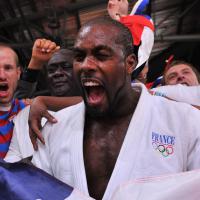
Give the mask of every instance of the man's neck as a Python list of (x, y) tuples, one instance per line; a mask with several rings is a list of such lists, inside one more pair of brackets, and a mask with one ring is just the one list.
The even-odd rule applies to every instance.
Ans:
[(139, 100), (140, 94), (141, 93), (134, 90), (131, 87), (131, 90), (125, 94), (123, 94), (119, 101), (118, 100), (116, 107), (115, 105), (115, 110), (112, 111), (111, 116), (114, 117), (122, 117), (127, 116), (131, 114), (131, 116), (134, 112), (136, 107)]
[(112, 104), (112, 108), (109, 109), (106, 113), (98, 115), (95, 114), (90, 112), (91, 111), (86, 112), (86, 117), (91, 118), (96, 121), (102, 121), (100, 122), (106, 121), (106, 123), (109, 121), (115, 121), (119, 119), (125, 118), (129, 116), (132, 116), (138, 103), (139, 99), (141, 93), (132, 89), (129, 92), (129, 93), (122, 95), (122, 96), (119, 100)]

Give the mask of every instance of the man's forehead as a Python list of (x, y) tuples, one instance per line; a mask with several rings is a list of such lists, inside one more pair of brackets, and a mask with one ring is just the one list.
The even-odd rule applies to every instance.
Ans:
[(57, 64), (65, 62), (68, 63), (72, 63), (72, 57), (71, 56), (66, 54), (67, 55), (62, 54), (58, 54), (56, 55), (55, 55), (49, 60), (48, 65)]
[(75, 48), (78, 47), (80, 47), (82, 45), (86, 45), (86, 46), (92, 43), (96, 46), (101, 46), (108, 45), (106, 46), (114, 45), (112, 46), (116, 45), (115, 41), (115, 37), (117, 37), (117, 32), (115, 27), (113, 25), (113, 28), (108, 26), (105, 24), (95, 24), (93, 25), (84, 27), (79, 33), (79, 34), (75, 43)]
[(72, 65), (72, 63), (67, 62), (69, 61), (63, 60), (58, 60), (60, 61), (55, 61), (49, 62), (47, 68), (48, 68), (52, 66), (59, 66), (60, 64), (67, 63), (67, 64)]
[[(2, 56), (6, 56), (4, 55), (8, 56), (11, 56), (11, 54), (13, 58), (15, 56), (15, 52), (11, 49), (7, 47), (0, 47), (0, 55)], [(8, 54), (9, 54), (10, 55), (8, 55)]]
[[(12, 64), (16, 65), (16, 59), (15, 55), (16, 56), (14, 51), (12, 49), (5, 47), (2, 48), (1, 46), (0, 51), (0, 59), (1, 57), (0, 62), (2, 64), (10, 64), (14, 65)], [(4, 63), (5, 62), (7, 63)]]
[[(117, 27), (113, 26), (115, 25), (103, 23), (102, 24), (100, 23), (101, 24), (96, 23), (98, 24), (94, 24), (88, 25), (86, 26), (81, 29), (78, 35), (78, 38), (84, 38), (90, 36), (92, 33), (92, 35), (96, 35), (102, 37), (100, 36), (112, 37), (114, 36), (113, 33), (117, 32)], [(108, 33), (109, 31), (109, 35)]]
[(191, 70), (192, 71), (193, 71), (191, 67), (185, 64), (176, 64), (178, 65), (171, 66), (168, 71), (169, 72), (181, 71), (187, 69)]
[(82, 38), (86, 36), (91, 32), (92, 28), (91, 26), (87, 26), (83, 28), (80, 32), (78, 36), (80, 38)]

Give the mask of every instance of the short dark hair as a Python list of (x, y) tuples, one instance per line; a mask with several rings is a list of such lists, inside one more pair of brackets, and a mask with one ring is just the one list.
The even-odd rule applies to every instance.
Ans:
[(1, 43), (0, 41), (0, 49), (7, 48), (13, 51), (15, 57), (16, 65), (17, 67), (21, 66), (19, 64), (19, 60), (18, 56), (16, 52), (11, 46), (12, 45), (10, 45), (6, 43)]
[(165, 82), (165, 76), (168, 70), (172, 67), (177, 66), (175, 65), (179, 65), (181, 64), (186, 65), (192, 69), (196, 76), (199, 83), (200, 83), (200, 74), (196, 68), (190, 63), (183, 60), (175, 60), (173, 61), (168, 65), (166, 70), (165, 70), (163, 74), (162, 85), (163, 85), (167, 84)]
[(97, 25), (95, 24), (101, 25), (105, 25), (112, 26), (118, 29), (120, 33), (119, 33), (115, 39), (115, 42), (123, 46), (123, 50), (125, 57), (126, 57), (131, 54), (135, 52), (134, 51), (133, 38), (131, 33), (129, 29), (121, 23), (117, 21), (112, 19), (112, 18), (108, 16), (105, 16), (101, 17), (95, 18), (85, 23), (81, 28), (81, 30), (86, 27), (92, 25)]

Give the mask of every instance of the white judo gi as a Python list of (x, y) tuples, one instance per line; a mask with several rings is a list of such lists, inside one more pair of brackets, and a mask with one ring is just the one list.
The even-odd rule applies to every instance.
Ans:
[(112, 200), (131, 200), (129, 199), (138, 200), (170, 200), (168, 199), (177, 200), (199, 200), (200, 198), (200, 192), (199, 188), (200, 182), (200, 170), (195, 170), (188, 172), (180, 173), (164, 176), (155, 177), (151, 177), (140, 179), (135, 180), (124, 183), (115, 191), (113, 195)]
[[(30, 106), (27, 106), (27, 107), (20, 111), (17, 116), (13, 119), (14, 125), (13, 134), (9, 148), (9, 149), (4, 160), (11, 163), (20, 161), (22, 159), (32, 156), (34, 151), (33, 146), (30, 139), (29, 134), (28, 118), (29, 116)], [(42, 118), (41, 124), (43, 127), (47, 120), (44, 118)], [(51, 111), (50, 112), (53, 116), (54, 112)]]
[(163, 86), (152, 89), (154, 95), (161, 96), (166, 96), (174, 100), (181, 102), (189, 103), (190, 104), (200, 106), (200, 85), (196, 86), (187, 86), (180, 84), (176, 85), (171, 85)]
[[(157, 176), (163, 174), (176, 173), (194, 169), (200, 168), (200, 111), (187, 104), (179, 103), (157, 96), (151, 96), (143, 84), (135, 84), (134, 89), (141, 90), (141, 95), (137, 106), (132, 118), (129, 126), (111, 177), (102, 200), (109, 200), (116, 189), (121, 183), (132, 179), (150, 176)], [(46, 124), (42, 132), (45, 139), (45, 146), (39, 143), (39, 151), (34, 153), (33, 160), (33, 164), (66, 183), (78, 189), (88, 195), (88, 190), (85, 171), (83, 153), (83, 143), (85, 111), (84, 102), (62, 110), (54, 114), (58, 121), (56, 124)]]
[(29, 116), (30, 106), (28, 106), (21, 111), (18, 114), (13, 120), (14, 124), (13, 134), (9, 148), (9, 149), (4, 160), (7, 162), (15, 162), (19, 161), (24, 158), (26, 158), (30, 156), (32, 156), (34, 150), (29, 136), (28, 117)]

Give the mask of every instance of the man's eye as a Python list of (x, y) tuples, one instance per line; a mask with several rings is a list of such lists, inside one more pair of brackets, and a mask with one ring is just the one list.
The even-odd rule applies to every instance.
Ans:
[(98, 60), (103, 61), (107, 60), (109, 57), (109, 55), (105, 53), (98, 53), (95, 55)]
[(172, 75), (167, 78), (170, 80), (171, 80), (175, 78), (177, 76), (174, 75)]
[(7, 65), (3, 68), (7, 71), (12, 70), (14, 68), (10, 65)]
[(48, 73), (50, 73), (50, 74), (55, 72), (57, 70), (53, 69), (48, 69)]
[(191, 72), (189, 71), (184, 71), (183, 74), (189, 74)]
[(72, 68), (72, 64), (68, 63), (64, 63), (60, 65), (63, 69), (68, 69)]
[(85, 54), (83, 53), (75, 53), (74, 58), (75, 61), (79, 62), (84, 61), (85, 57)]

